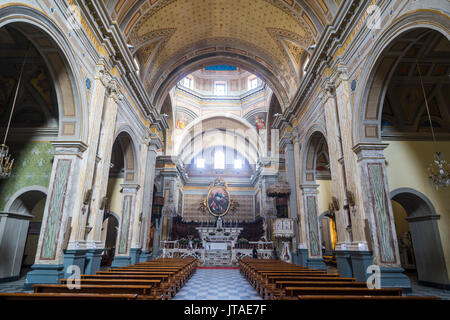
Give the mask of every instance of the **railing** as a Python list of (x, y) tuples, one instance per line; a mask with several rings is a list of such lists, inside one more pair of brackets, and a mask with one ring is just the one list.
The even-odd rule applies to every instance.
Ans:
[[(162, 257), (173, 258), (191, 256), (199, 259), (200, 265), (205, 263), (206, 250), (201, 243), (192, 243), (192, 247), (189, 247), (189, 244), (182, 244), (177, 241), (161, 241), (161, 247), (163, 251)], [(269, 259), (272, 257), (273, 247), (273, 242), (267, 242), (257, 241), (253, 242), (235, 244), (235, 246), (231, 248), (231, 259), (230, 264), (237, 264), (237, 261), (242, 258), (247, 256), (252, 257), (253, 255), (253, 248), (257, 249), (258, 258), (265, 259)]]

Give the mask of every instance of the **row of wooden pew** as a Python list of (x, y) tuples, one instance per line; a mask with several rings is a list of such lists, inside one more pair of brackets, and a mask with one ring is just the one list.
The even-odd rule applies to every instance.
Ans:
[(171, 299), (193, 274), (197, 266), (197, 260), (193, 258), (163, 258), (124, 267), (110, 268), (106, 271), (99, 271), (94, 275), (82, 275), (76, 288), (77, 283), (72, 279), (61, 279), (59, 284), (37, 284), (33, 285), (34, 293), (0, 293), (0, 299), (21, 299), (82, 300), (92, 299), (103, 300), (164, 300)]
[(337, 274), (330, 274), (326, 272), (297, 265), (278, 260), (266, 259), (254, 259), (247, 257), (239, 260), (240, 271), (264, 299), (299, 300), (346, 299), (346, 300), (363, 299), (380, 300), (384, 299), (393, 300), (434, 300), (439, 298), (432, 297), (402, 296), (402, 288), (394, 288), (368, 289), (366, 282), (357, 282), (355, 278), (341, 277)]

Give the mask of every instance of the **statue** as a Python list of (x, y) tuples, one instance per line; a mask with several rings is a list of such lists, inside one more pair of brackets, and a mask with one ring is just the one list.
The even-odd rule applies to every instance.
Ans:
[(218, 217), (216, 225), (216, 229), (222, 229), (222, 221), (221, 217)]

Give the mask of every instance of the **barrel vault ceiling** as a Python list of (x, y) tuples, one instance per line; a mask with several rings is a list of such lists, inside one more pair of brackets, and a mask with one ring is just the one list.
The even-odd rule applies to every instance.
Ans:
[(186, 70), (196, 62), (196, 68), (204, 66), (198, 63), (203, 60), (210, 63), (225, 57), (233, 57), (238, 65), (242, 61), (241, 67), (251, 69), (274, 87), (274, 91), (284, 105), (288, 103), (298, 87), (301, 77), (301, 65), (305, 50), (317, 41), (327, 24), (331, 23), (340, 1), (329, 0), (109, 0), (103, 0), (112, 19), (120, 27), (127, 42), (133, 46), (132, 51), (139, 66), (141, 79), (152, 101), (158, 106), (158, 101), (163, 101), (171, 85), (191, 70)]

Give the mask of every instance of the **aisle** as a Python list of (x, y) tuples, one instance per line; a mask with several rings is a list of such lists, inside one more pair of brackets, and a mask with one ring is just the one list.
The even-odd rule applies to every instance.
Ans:
[(236, 269), (197, 269), (193, 276), (175, 296), (173, 300), (263, 300), (240, 273), (240, 271)]

